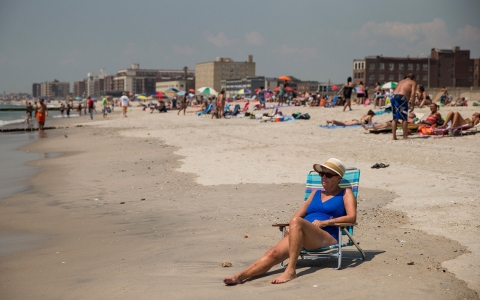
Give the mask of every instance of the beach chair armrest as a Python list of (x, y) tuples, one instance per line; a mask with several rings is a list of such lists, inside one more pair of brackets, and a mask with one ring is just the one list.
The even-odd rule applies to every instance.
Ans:
[(289, 223), (276, 223), (271, 225), (273, 226), (271, 227), (285, 227), (289, 226)]
[(345, 227), (350, 226), (355, 226), (358, 224), (356, 223), (334, 223), (333, 226)]

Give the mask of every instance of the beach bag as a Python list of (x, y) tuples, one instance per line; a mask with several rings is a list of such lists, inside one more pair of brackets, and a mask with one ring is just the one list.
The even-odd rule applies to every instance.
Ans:
[(292, 117), (295, 117), (293, 118), (298, 119), (301, 114), (300, 112), (295, 112), (297, 113), (292, 113)]
[(298, 118), (298, 119), (302, 119), (306, 120), (310, 119), (310, 115), (307, 113), (305, 114), (301, 114)]
[(420, 126), (419, 125), (418, 130), (419, 135), (433, 135), (434, 133), (434, 126)]

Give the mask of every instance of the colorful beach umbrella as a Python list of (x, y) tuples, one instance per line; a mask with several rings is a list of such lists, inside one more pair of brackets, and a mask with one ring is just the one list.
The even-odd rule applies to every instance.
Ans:
[(195, 93), (195, 90), (193, 89), (189, 89), (190, 94), (191, 93)]
[(167, 90), (172, 91), (178, 93), (179, 91), (179, 90), (172, 87), (168, 88), (167, 89)]
[(159, 91), (160, 92), (156, 92), (156, 98), (161, 99), (165, 99), (169, 97), (164, 93)]
[(243, 88), (239, 90), (236, 92), (239, 94), (250, 94), (251, 92), (250, 90)]
[(388, 82), (384, 84), (381, 87), (381, 89), (395, 89), (397, 85), (397, 83), (395, 82)]
[(137, 99), (141, 100), (145, 100), (148, 98), (146, 96), (140, 95), (136, 97)]
[(179, 91), (178, 90), (177, 95), (182, 96), (184, 96), (186, 94), (185, 91)]
[(203, 94), (212, 95), (217, 95), (217, 93), (213, 88), (209, 87), (202, 87), (198, 89), (197, 90), (197, 91)]
[(291, 78), (287, 76), (283, 75), (284, 76), (281, 76), (277, 79), (280, 80), (287, 81), (291, 81)]
[(78, 101), (83, 99), (81, 98), (83, 97), (76, 97), (75, 100), (79, 100)]

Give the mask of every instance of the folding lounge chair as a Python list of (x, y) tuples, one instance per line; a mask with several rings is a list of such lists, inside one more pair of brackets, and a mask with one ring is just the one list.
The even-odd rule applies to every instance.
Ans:
[(249, 107), (250, 102), (246, 102), (242, 111), (242, 113), (247, 112)]
[(452, 128), (437, 128), (433, 130), (433, 133), (437, 135), (445, 136), (449, 134), (450, 133), (452, 133), (453, 136), (460, 136), (465, 132), (472, 128), (474, 128), (475, 127), (469, 124), (466, 124), (464, 125)]
[(326, 103), (324, 107), (335, 107), (339, 97), (338, 96), (337, 94), (330, 103)]
[[(308, 250), (303, 249), (300, 253), (300, 256), (303, 260), (306, 257), (336, 257), (338, 261), (337, 270), (341, 268), (342, 256), (342, 251), (344, 247), (353, 246), (360, 252), (361, 260), (365, 260), (365, 255), (358, 243), (356, 243), (353, 237), (353, 229), (354, 223), (335, 223), (334, 226), (337, 226), (339, 231), (339, 241), (334, 245), (313, 250)], [(357, 198), (359, 185), (360, 171), (357, 167), (347, 168), (347, 169), (339, 185), (343, 188), (351, 188), (356, 199)], [(323, 188), (321, 178), (318, 173), (313, 170), (311, 170), (307, 175), (305, 196), (304, 199), (305, 202), (313, 191), (323, 191)], [(278, 227), (282, 232), (282, 239), (285, 235), (285, 228), (290, 224), (274, 224), (271, 226)], [(284, 262), (281, 262), (281, 268), (285, 267)]]

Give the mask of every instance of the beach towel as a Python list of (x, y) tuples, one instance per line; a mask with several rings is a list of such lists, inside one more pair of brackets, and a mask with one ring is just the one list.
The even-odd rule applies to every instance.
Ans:
[(361, 124), (357, 124), (357, 125), (346, 126), (330, 125), (326, 126), (328, 125), (320, 125), (317, 127), (325, 129), (330, 129), (347, 128), (361, 128), (362, 126)]

